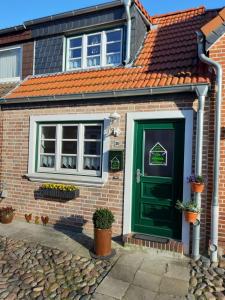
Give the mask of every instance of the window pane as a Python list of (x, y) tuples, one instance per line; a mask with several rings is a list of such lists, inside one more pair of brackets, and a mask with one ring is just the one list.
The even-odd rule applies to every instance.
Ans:
[(81, 59), (77, 59), (75, 60), (71, 60), (69, 64), (69, 67), (70, 69), (81, 68)]
[(93, 45), (100, 44), (101, 40), (101, 35), (99, 34), (94, 35), (88, 36), (88, 45)]
[(121, 43), (119, 42), (115, 43), (109, 44), (107, 46), (107, 53), (111, 53), (120, 52), (121, 48)]
[(108, 32), (107, 35), (107, 42), (116, 41), (120, 41), (121, 39), (121, 30), (117, 30), (119, 31)]
[(75, 157), (67, 156), (62, 156), (61, 163), (61, 168), (66, 169), (76, 169), (77, 159), (76, 155)]
[(63, 133), (62, 135), (63, 139), (77, 139), (77, 126), (63, 126)]
[(65, 154), (77, 154), (77, 142), (63, 141), (62, 144), (62, 153)]
[(119, 54), (110, 54), (112, 55), (107, 55), (107, 64), (111, 64), (116, 65), (121, 63), (121, 55)]
[(101, 139), (101, 126), (85, 126), (85, 139)]
[(76, 49), (70, 50), (70, 58), (80, 58), (81, 56), (81, 47), (80, 49)]
[(53, 153), (51, 154), (55, 153), (55, 141), (42, 141), (41, 146), (41, 153)]
[(81, 47), (82, 45), (82, 39), (80, 36), (79, 38), (75, 38), (70, 40), (70, 48)]
[(99, 66), (100, 64), (100, 56), (96, 57), (90, 58), (87, 59), (87, 63), (88, 67), (90, 67)]
[(56, 135), (56, 127), (54, 126), (49, 127), (45, 126), (46, 127), (42, 127), (42, 139), (55, 139)]
[(99, 142), (87, 142), (83, 143), (85, 144), (84, 154), (95, 155), (100, 155), (100, 149), (101, 143)]
[(8, 50), (2, 51), (0, 51), (0, 78), (2, 79), (7, 78), (11, 78), (20, 77), (21, 61), (21, 49), (19, 48), (15, 49)]
[(54, 168), (55, 166), (55, 156), (45, 155), (41, 155), (40, 160), (40, 167), (50, 168)]
[(87, 55), (89, 56), (96, 55), (100, 54), (100, 46), (91, 46), (93, 47), (88, 47), (88, 51)]
[(85, 170), (94, 170), (99, 171), (100, 169), (100, 158), (86, 157), (84, 157), (84, 166), (83, 166)]

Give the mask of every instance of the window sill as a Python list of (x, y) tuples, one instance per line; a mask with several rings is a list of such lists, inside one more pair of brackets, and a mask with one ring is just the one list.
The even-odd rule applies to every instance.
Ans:
[(81, 186), (98, 187), (103, 187), (106, 182), (107, 182), (108, 176), (99, 177), (83, 176), (66, 175), (60, 174), (48, 174), (38, 173), (35, 173), (31, 174), (26, 174), (26, 176), (30, 181), (35, 182), (43, 182), (64, 183), (73, 184)]
[(14, 83), (22, 81), (21, 80), (21, 78), (19, 77), (15, 77), (13, 78), (4, 78), (0, 79), (0, 83)]

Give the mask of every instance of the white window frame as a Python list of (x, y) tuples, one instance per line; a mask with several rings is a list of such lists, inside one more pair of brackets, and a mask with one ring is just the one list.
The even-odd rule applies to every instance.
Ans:
[(23, 55), (23, 47), (20, 45), (16, 46), (15, 46), (4, 48), (0, 48), (0, 52), (3, 52), (12, 50), (16, 49), (20, 49), (20, 71), (19, 69), (20, 76), (18, 77), (4, 78), (0, 78), (0, 83), (5, 82), (16, 82), (21, 80), (22, 74), (22, 65), (23, 63), (22, 59)]
[[(28, 175), (26, 175), (31, 181), (44, 182), (54, 182), (73, 183), (78, 185), (97, 186), (103, 186), (108, 179), (108, 153), (110, 145), (110, 139), (108, 134), (108, 130), (110, 123), (109, 114), (95, 114), (91, 115), (85, 114), (69, 114), (67, 115), (54, 115), (32, 116), (30, 118), (29, 148)], [(101, 171), (87, 170), (83, 169), (83, 160), (79, 161), (77, 159), (77, 170), (72, 170), (62, 169), (57, 166), (55, 170), (51, 168), (36, 168), (36, 158), (37, 160), (37, 166), (39, 166), (40, 152), (40, 148), (36, 150), (37, 140), (37, 132), (38, 127), (43, 125), (38, 123), (47, 123), (42, 126), (49, 126), (62, 125), (61, 127), (68, 124), (60, 124), (60, 122), (71, 122), (67, 125), (72, 125), (81, 126), (81, 130), (78, 130), (78, 139), (82, 138), (84, 142), (84, 130), (84, 126), (101, 125), (102, 127), (102, 138), (101, 151), (102, 155), (101, 160)], [(78, 153), (82, 153), (81, 157), (83, 157), (83, 151), (84, 143), (78, 143)], [(61, 155), (60, 149), (56, 149), (56, 155)], [(40, 146), (40, 138), (41, 130), (39, 130), (39, 135), (38, 140)], [(61, 141), (57, 144), (61, 147)], [(57, 159), (55, 164), (60, 163)], [(60, 134), (58, 130), (56, 134)]]
[[(102, 138), (96, 141), (100, 142), (100, 155), (90, 155), (84, 154), (84, 143), (89, 140), (84, 138), (85, 127), (92, 126), (101, 126), (101, 132), (103, 132), (103, 128), (102, 123), (96, 123), (98, 122), (90, 123), (84, 123), (58, 123), (52, 124), (54, 123), (48, 123), (40, 124), (39, 127), (38, 148), (37, 155), (37, 172), (50, 173), (70, 174), (77, 175), (82, 175), (99, 176), (101, 175), (102, 147)], [(77, 142), (77, 155), (73, 155), (77, 157), (77, 169), (65, 169), (61, 168), (61, 157), (63, 156), (62, 151), (62, 126), (76, 126), (78, 130), (78, 135), (76, 140)], [(41, 136), (43, 127), (56, 127), (56, 139), (45, 139), (47, 140), (55, 142), (55, 153), (47, 153), (45, 154), (41, 153), (41, 143), (42, 139)], [(100, 158), (100, 171), (91, 170), (87, 170), (83, 168), (84, 157), (93, 157)], [(40, 166), (40, 159), (41, 155), (49, 155), (55, 157), (55, 165), (53, 168), (43, 167)]]
[[(114, 28), (116, 29), (106, 30), (89, 34), (85, 34), (76, 36), (68, 37), (70, 38), (65, 39), (66, 44), (66, 48), (65, 55), (66, 55), (65, 60), (66, 61), (65, 66), (66, 71), (71, 71), (85, 69), (94, 69), (98, 68), (111, 66), (114, 67), (118, 65), (112, 64), (107, 64), (107, 33), (118, 31), (122, 32), (121, 33), (120, 62), (117, 64), (120, 65), (122, 64), (123, 36), (123, 29), (121, 28)], [(98, 34), (102, 35), (101, 36), (100, 52), (100, 65), (98, 66), (87, 66), (87, 59), (89, 56), (87, 55), (88, 43), (88, 37), (93, 35), (97, 35)], [(74, 39), (76, 38), (82, 38), (81, 59), (81, 67), (75, 68), (69, 68), (70, 60), (69, 56), (70, 52), (70, 40)]]

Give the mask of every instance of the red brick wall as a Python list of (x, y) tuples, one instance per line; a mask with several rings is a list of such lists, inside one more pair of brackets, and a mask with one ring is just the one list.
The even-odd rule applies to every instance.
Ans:
[[(225, 36), (221, 37), (212, 47), (209, 52), (209, 56), (214, 60), (220, 63), (223, 69), (223, 90), (222, 95), (223, 99), (222, 106), (222, 114), (221, 135), (221, 149), (220, 170), (219, 193), (220, 216), (219, 219), (219, 240), (220, 244), (224, 247), (225, 243), (225, 105), (224, 101), (225, 97)], [(215, 85), (213, 85), (213, 88), (211, 100), (211, 108), (210, 125), (209, 136), (211, 145), (213, 144), (214, 136), (214, 117), (215, 95)], [(210, 193), (210, 197), (208, 199), (208, 208), (207, 235), (209, 238), (210, 234), (210, 206), (212, 198)], [(208, 161), (210, 165), (210, 171), (209, 175), (211, 179), (212, 179), (212, 172), (213, 152), (213, 148), (214, 147), (210, 146)], [(210, 179), (209, 186), (210, 192), (212, 191), (212, 181)]]
[[(0, 205), (11, 205), (16, 208), (17, 216), (22, 217), (26, 213), (33, 213), (34, 216), (49, 215), (51, 223), (56, 223), (60, 222), (69, 224), (74, 223), (70, 216), (83, 216), (87, 221), (86, 228), (91, 230), (92, 226), (91, 218), (94, 211), (97, 207), (106, 207), (111, 208), (116, 217), (116, 222), (114, 225), (114, 233), (120, 234), (122, 230), (123, 196), (123, 171), (116, 174), (120, 179), (113, 179), (114, 174), (109, 174), (109, 179), (105, 186), (96, 188), (92, 187), (80, 187), (80, 198), (64, 203), (54, 202), (37, 199), (34, 199), (34, 190), (39, 187), (39, 183), (30, 182), (23, 176), (27, 174), (28, 162), (28, 148), (29, 118), (31, 115), (85, 113), (99, 113), (103, 112), (110, 113), (116, 111), (121, 114), (120, 127), (122, 132), (118, 139), (111, 136), (111, 146), (113, 146), (115, 139), (120, 141), (120, 148), (124, 148), (125, 142), (126, 112), (137, 112), (167, 110), (192, 109), (196, 110), (197, 101), (195, 94), (179, 94), (173, 95), (152, 96), (147, 99), (137, 99), (105, 100), (99, 103), (95, 102), (83, 103), (74, 102), (50, 107), (50, 104), (39, 104), (35, 106), (19, 107), (4, 107), (2, 112), (3, 124), (2, 168), (2, 181), (7, 184), (8, 190), (8, 196)], [(209, 104), (207, 100), (206, 106), (204, 134), (204, 161), (207, 161), (208, 149), (208, 126)], [(202, 214), (202, 245), (205, 246), (205, 213)], [(208, 168), (204, 167), (205, 176)], [(202, 196), (206, 199), (206, 191)], [(205, 202), (203, 198), (203, 205), (205, 208)]]

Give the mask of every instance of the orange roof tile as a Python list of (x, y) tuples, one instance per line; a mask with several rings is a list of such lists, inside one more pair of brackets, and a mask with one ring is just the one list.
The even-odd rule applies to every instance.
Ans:
[(219, 27), (224, 23), (225, 19), (225, 6), (218, 14), (218, 15), (203, 26), (202, 26), (201, 30), (205, 36), (207, 36), (213, 31)]
[(18, 98), (65, 95), (96, 92), (133, 89), (168, 86), (185, 84), (206, 83), (210, 81), (207, 66), (199, 62), (197, 54), (197, 45), (195, 31), (198, 30), (205, 24), (215, 17), (216, 12), (212, 11), (205, 11), (204, 7), (158, 16), (151, 17), (152, 22), (158, 25), (156, 29), (149, 31), (146, 38), (142, 49), (132, 67), (123, 67), (94, 70), (80, 71), (63, 73), (41, 76), (31, 77), (26, 80), (19, 86), (6, 96), (7, 99), (14, 98)]

